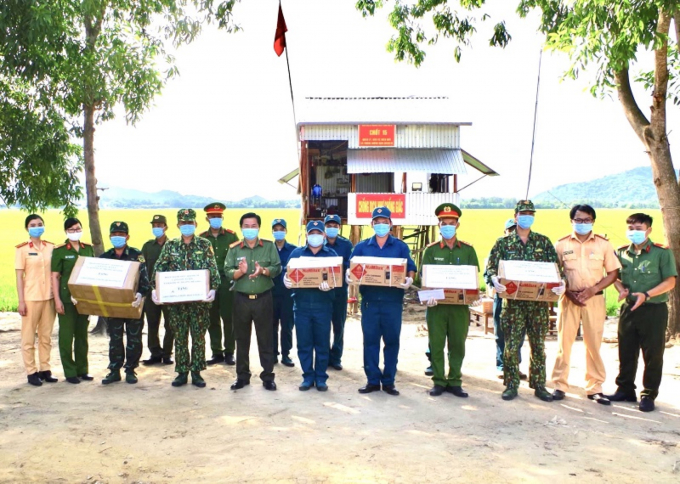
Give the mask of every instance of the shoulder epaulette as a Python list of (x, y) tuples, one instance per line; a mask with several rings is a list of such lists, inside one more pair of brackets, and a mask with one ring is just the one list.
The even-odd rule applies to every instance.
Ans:
[(201, 233), (198, 235), (201, 237), (206, 237), (209, 233), (209, 231), (205, 231)]
[(233, 230), (229, 229), (225, 229), (226, 232), (231, 234), (235, 234), (235, 232)]
[(473, 244), (462, 240), (458, 239), (459, 242), (463, 244), (467, 245), (471, 247), (473, 246)]
[(63, 247), (67, 245), (66, 243), (62, 243), (62, 244), (57, 245), (54, 247), (55, 249)]
[(16, 245), (16, 248), (20, 248), (24, 246), (30, 244), (28, 243), (30, 242), (26, 241), (20, 244)]
[(653, 243), (653, 245), (660, 248), (666, 249), (670, 248), (666, 245), (665, 245), (658, 243)]
[(441, 242), (439, 241), (435, 241), (431, 243), (426, 246), (428, 248), (439, 244)]
[(51, 242), (46, 240), (42, 240), (43, 243), (47, 243), (52, 245), (56, 245), (55, 244)]
[(86, 247), (88, 246), (92, 246), (92, 244), (83, 242), (79, 242), (80, 244), (81, 245)]
[(621, 250), (626, 249), (630, 247), (630, 244), (627, 244), (623, 245), (617, 248), (617, 250)]
[(273, 241), (266, 239), (260, 239), (262, 242), (267, 243), (273, 243)]
[(571, 234), (567, 235), (557, 240), (560, 241), (565, 240), (570, 238), (571, 236)]
[(241, 241), (237, 241), (235, 242), (234, 242), (228, 247), (233, 248), (239, 245)]
[(595, 234), (595, 237), (597, 237), (607, 241), (609, 240), (605, 235), (599, 234)]

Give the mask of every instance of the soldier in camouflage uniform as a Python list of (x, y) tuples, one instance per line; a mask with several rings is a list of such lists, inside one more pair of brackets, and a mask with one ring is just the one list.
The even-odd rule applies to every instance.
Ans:
[[(102, 381), (103, 385), (121, 381), (120, 369), (125, 367), (126, 377), (126, 382), (132, 384), (137, 383), (138, 379), (134, 370), (138, 366), (142, 351), (142, 332), (144, 324), (143, 315), (138, 319), (107, 318), (108, 331), (110, 339), (109, 354), (110, 363), (108, 367), (111, 371)], [(142, 303), (142, 298), (148, 295), (150, 289), (147, 269), (143, 255), (138, 249), (128, 246), (129, 232), (128, 224), (117, 220), (110, 225), (110, 238), (113, 248), (102, 254), (99, 258), (127, 261), (135, 261), (140, 262), (140, 275), (135, 300), (131, 303), (132, 307), (139, 307)], [(123, 346), (123, 334), (125, 328), (127, 346)]]
[[(552, 395), (546, 389), (545, 349), (544, 345), (549, 323), (549, 303), (534, 301), (520, 301), (504, 299), (501, 320), (502, 329), (505, 336), (504, 367), (504, 381), (506, 388), (502, 395), (503, 400), (511, 400), (517, 396), (520, 379), (518, 355), (519, 344), (526, 329), (531, 349), (529, 384), (539, 399), (548, 402), (552, 401)], [(531, 200), (522, 200), (517, 203), (515, 210), (515, 218), (517, 222), (517, 229), (515, 233), (498, 239), (490, 253), (486, 270), (487, 283), (492, 284), (498, 293), (505, 292), (506, 288), (498, 282), (498, 268), (501, 260), (514, 260), (548, 262), (558, 262), (556, 251), (549, 238), (529, 230), (534, 221), (535, 207)], [(559, 295), (563, 294), (566, 288), (563, 280), (561, 285), (551, 290)]]
[[(167, 242), (164, 246), (155, 267), (154, 272), (168, 272), (190, 270), (202, 270), (206, 269), (210, 271), (210, 289), (206, 301), (168, 305), (170, 324), (175, 336), (176, 371), (178, 375), (171, 385), (178, 387), (186, 384), (189, 370), (192, 375), (192, 384), (199, 387), (205, 387), (206, 383), (199, 373), (206, 368), (205, 353), (205, 335), (210, 323), (210, 308), (220, 284), (220, 276), (216, 265), (213, 248), (208, 240), (194, 235), (196, 227), (196, 212), (191, 209), (180, 209), (177, 215), (181, 237)], [(155, 292), (155, 280), (152, 280), (152, 299), (156, 304), (160, 304)], [(188, 340), (190, 332), (192, 340), (191, 357), (189, 355)]]

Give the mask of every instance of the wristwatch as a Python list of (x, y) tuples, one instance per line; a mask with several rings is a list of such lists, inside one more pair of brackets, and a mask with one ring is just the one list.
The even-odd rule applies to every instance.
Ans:
[(649, 293), (645, 291), (644, 294), (646, 299), (644, 300), (647, 301), (652, 297), (648, 294)]

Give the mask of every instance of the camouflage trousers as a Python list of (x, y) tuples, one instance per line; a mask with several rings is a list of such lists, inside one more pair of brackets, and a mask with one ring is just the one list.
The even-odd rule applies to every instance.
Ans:
[[(202, 303), (187, 303), (168, 306), (169, 322), (175, 336), (175, 355), (176, 363), (175, 372), (180, 373), (187, 373), (192, 370), (198, 372), (206, 369), (205, 352), (205, 335), (210, 323), (210, 304)], [(191, 355), (189, 351), (189, 334), (192, 336)]]
[[(130, 319), (107, 318), (108, 331), (110, 339), (109, 348), (109, 357), (110, 363), (107, 367), (112, 370), (120, 370), (124, 366), (126, 370), (133, 370), (138, 367), (143, 348), (142, 343), (142, 332), (144, 324), (143, 318), (138, 320)], [(126, 336), (126, 344), (124, 345), (123, 340), (124, 332)]]
[(545, 341), (549, 324), (549, 310), (548, 303), (529, 301), (509, 301), (504, 304), (501, 314), (501, 326), (505, 336), (504, 365), (504, 382), (506, 387), (518, 389), (520, 383), (519, 364), (519, 355), (518, 350), (523, 338), (525, 329), (531, 349), (529, 376), (529, 384), (531, 388), (544, 387), (546, 382), (545, 351)]

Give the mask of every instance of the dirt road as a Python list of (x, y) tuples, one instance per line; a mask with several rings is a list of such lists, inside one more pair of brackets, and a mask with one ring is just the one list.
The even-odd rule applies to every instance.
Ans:
[[(19, 318), (15, 313), (0, 316), (0, 482), (99, 483), (256, 482), (268, 483), (367, 482), (617, 482), (680, 483), (680, 347), (667, 348), (662, 386), (655, 413), (642, 414), (633, 403), (603, 407), (586, 399), (581, 389), (574, 387), (564, 402), (542, 403), (523, 384), (519, 398), (509, 403), (501, 401), (502, 386), (495, 373), (493, 336), (471, 327), (464, 367), (464, 385), (471, 397), (463, 400), (448, 394), (435, 398), (426, 394), (432, 383), (424, 374), (427, 340), (420, 307), (409, 311), (403, 329), (397, 385), (402, 395), (396, 398), (380, 392), (362, 396), (356, 391), (364, 382), (360, 322), (348, 319), (343, 372), (330, 371), (329, 392), (299, 392), (300, 369), (276, 366), (278, 392), (266, 392), (254, 376), (251, 386), (234, 393), (228, 389), (235, 377), (233, 367), (212, 367), (203, 374), (209, 386), (203, 390), (190, 386), (171, 388), (173, 367), (140, 367), (138, 385), (121, 383), (103, 387), (99, 382), (106, 372), (108, 339), (90, 336), (90, 365), (95, 381), (74, 386), (63, 381), (54, 331), (53, 365), (60, 382), (36, 388), (27, 385), (19, 351)], [(571, 382), (580, 386), (584, 372), (583, 343), (578, 341), (573, 352)], [(612, 389), (618, 363), (616, 344), (603, 344), (608, 373), (607, 391)], [(550, 337), (547, 346), (549, 371), (556, 355), (556, 340)], [(523, 368), (526, 372), (529, 349), (525, 344)], [(253, 346), (250, 362), (258, 360)]]

